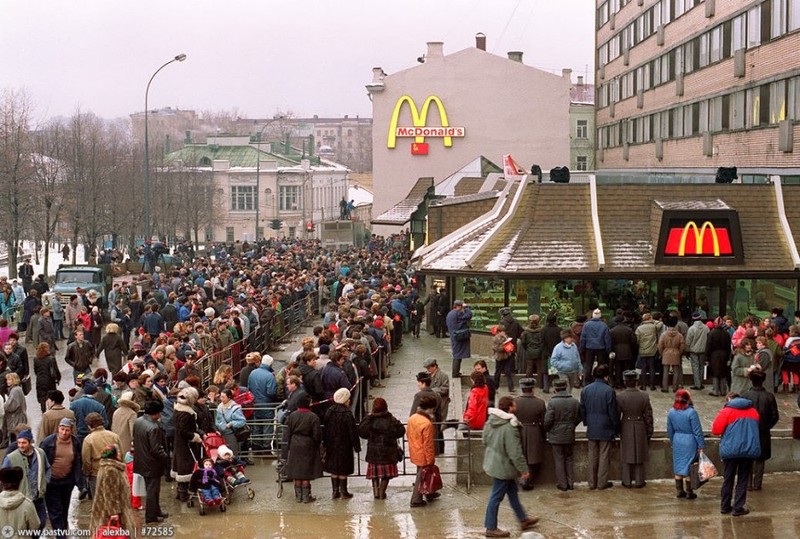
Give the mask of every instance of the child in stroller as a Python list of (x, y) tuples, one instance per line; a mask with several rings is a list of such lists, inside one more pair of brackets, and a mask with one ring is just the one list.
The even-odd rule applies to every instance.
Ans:
[(215, 466), (218, 476), (222, 477), (229, 487), (235, 487), (242, 484), (246, 484), (251, 481), (244, 474), (244, 467), (239, 459), (235, 458), (231, 449), (224, 444), (218, 447), (217, 454), (217, 458)]
[(214, 463), (211, 458), (207, 457), (202, 460), (202, 466), (193, 472), (190, 481), (189, 489), (198, 493), (200, 504), (200, 515), (205, 514), (205, 506), (214, 507), (219, 506), (220, 511), (226, 511), (225, 504), (220, 490), (221, 486), (218, 474), (214, 468)]

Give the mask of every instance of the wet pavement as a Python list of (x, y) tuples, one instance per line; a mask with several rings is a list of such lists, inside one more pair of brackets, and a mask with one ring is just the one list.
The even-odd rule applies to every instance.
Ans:
[[(387, 500), (373, 500), (370, 483), (361, 476), (350, 479), (351, 500), (332, 500), (328, 478), (313, 481), (313, 492), (319, 499), (311, 504), (296, 504), (292, 484), (286, 482), (280, 499), (273, 460), (259, 459), (248, 471), (256, 497), (249, 501), (244, 490), (235, 491), (229, 511), (200, 516), (197, 507), (191, 508), (174, 500), (174, 483), (162, 483), (162, 508), (172, 516), (158, 529), (149, 529), (150, 536), (266, 538), (421, 538), (436, 537), (475, 538), (484, 536), (483, 518), (490, 487), (455, 485), (453, 443), (449, 441), (445, 457), (438, 460), (444, 474), (445, 487), (441, 498), (422, 508), (409, 508), (414, 467), (408, 464), (405, 475), (391, 481)], [(800, 473), (767, 474), (762, 491), (750, 493), (748, 503), (752, 514), (738, 518), (719, 514), (719, 487), (722, 479), (717, 478), (700, 489), (698, 500), (689, 501), (675, 498), (673, 480), (649, 481), (645, 489), (627, 490), (617, 485), (606, 491), (589, 491), (585, 482), (577, 483), (574, 491), (563, 493), (550, 484), (538, 485), (534, 491), (520, 493), (523, 504), (531, 514), (542, 518), (534, 533), (522, 534), (506, 501), (500, 508), (500, 527), (511, 531), (513, 537), (592, 538), (769, 538), (800, 537), (800, 518), (793, 509)], [(419, 340), (405, 337), (405, 346), (396, 353), (385, 388), (373, 390), (372, 395), (386, 398), (391, 412), (402, 420), (406, 419), (416, 387), (414, 377), (426, 357), (437, 357), (445, 373), (450, 373), (449, 342), (424, 335)], [(69, 521), (77, 529), (87, 527), (92, 502), (74, 499)], [(669, 395), (651, 391), (657, 423), (662, 429), (671, 400)], [(713, 418), (723, 401), (699, 394), (694, 399), (701, 416)], [(287, 359), (299, 346), (299, 335), (286, 349), (272, 354), (278, 361)], [(38, 406), (32, 392), (27, 401), (33, 425), (38, 425)], [(797, 409), (781, 404), (782, 426)], [(457, 396), (448, 417), (454, 417), (454, 406), (460, 406)], [(783, 399), (794, 405), (794, 394)], [(68, 374), (62, 358), (60, 362), (66, 378)], [(466, 371), (471, 364), (466, 361), (462, 369)]]

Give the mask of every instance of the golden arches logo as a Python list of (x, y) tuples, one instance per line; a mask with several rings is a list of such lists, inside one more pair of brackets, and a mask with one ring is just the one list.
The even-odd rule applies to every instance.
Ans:
[[(452, 147), (452, 137), (463, 137), (465, 133), (465, 128), (450, 126), (445, 108), (441, 100), (436, 96), (428, 96), (419, 110), (412, 97), (404, 95), (398, 99), (394, 108), (389, 125), (387, 143), (387, 148), (396, 148), (396, 137), (414, 137), (416, 143), (423, 143), (426, 137), (442, 137), (444, 147)], [(413, 127), (398, 126), (399, 114), (406, 103), (410, 108)], [(426, 124), (429, 111), (432, 104), (436, 105), (440, 118), (441, 126), (428, 127)]]
[(714, 226), (711, 222), (705, 221), (699, 229), (695, 221), (689, 221), (684, 227), (680, 240), (678, 252), (678, 256), (685, 256), (686, 243), (690, 230), (694, 231), (695, 245), (695, 254), (699, 255), (703, 254), (703, 240), (707, 229), (712, 236), (714, 256), (720, 256), (720, 248), (718, 235)]

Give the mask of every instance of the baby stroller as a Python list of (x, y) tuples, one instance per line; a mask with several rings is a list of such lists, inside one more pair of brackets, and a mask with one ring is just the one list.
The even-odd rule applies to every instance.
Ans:
[(215, 468), (219, 476), (220, 482), (220, 491), (226, 505), (231, 505), (233, 491), (240, 487), (245, 487), (248, 498), (252, 500), (256, 495), (249, 482), (244, 483), (230, 484), (225, 477), (225, 470), (219, 465), (220, 453), (221, 449), (226, 449), (224, 437), (216, 433), (210, 433), (205, 436), (203, 445), (206, 456), (212, 459), (215, 463)]
[[(194, 471), (189, 482), (189, 499), (187, 502), (187, 507), (192, 508), (197, 500), (200, 516), (205, 515), (208, 508), (218, 507), (220, 512), (226, 512), (226, 503), (229, 497), (226, 497), (225, 482), (218, 477), (218, 487), (220, 494), (219, 499), (206, 499), (202, 491), (202, 485), (204, 470), (202, 464), (195, 459)], [(217, 448), (224, 443), (224, 439), (220, 444), (217, 438), (221, 439), (222, 437), (216, 434), (207, 436), (203, 443), (202, 456), (201, 462), (207, 459), (215, 460), (217, 452)], [(194, 452), (191, 453), (194, 459)]]

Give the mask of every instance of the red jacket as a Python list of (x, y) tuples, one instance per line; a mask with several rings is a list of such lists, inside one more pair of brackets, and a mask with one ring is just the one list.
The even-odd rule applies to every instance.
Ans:
[(488, 412), (489, 392), (488, 386), (484, 385), (483, 387), (473, 387), (469, 394), (466, 408), (463, 415), (463, 419), (468, 425), (471, 430), (482, 430), (486, 421)]

